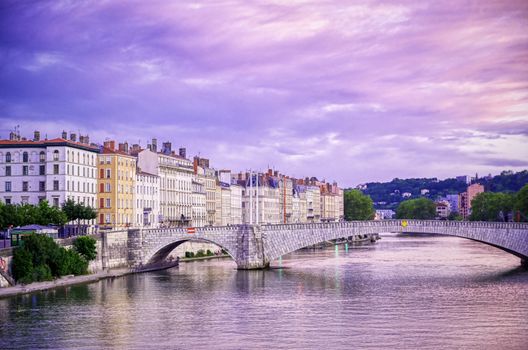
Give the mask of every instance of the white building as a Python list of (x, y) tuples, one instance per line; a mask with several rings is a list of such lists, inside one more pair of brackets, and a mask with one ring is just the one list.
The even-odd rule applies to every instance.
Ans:
[(307, 218), (307, 222), (321, 222), (321, 195), (320, 190), (318, 186), (306, 186)]
[(194, 177), (194, 171), (192, 162), (181, 155), (176, 155), (171, 149), (170, 143), (164, 143), (162, 152), (157, 153), (147, 149), (138, 153), (138, 167), (141, 171), (160, 176), (160, 212), (163, 225), (167, 226), (190, 225), (192, 222), (192, 181)]
[(76, 142), (76, 135), (72, 134), (70, 140), (64, 138), (68, 136), (63, 133), (63, 137), (50, 140), (40, 140), (39, 132), (35, 132), (35, 138), (31, 140), (25, 140), (13, 134), (10, 140), (0, 140), (0, 198), (4, 203), (19, 204), (37, 204), (42, 200), (46, 200), (53, 206), (60, 207), (66, 200), (71, 199), (77, 203), (81, 203), (95, 208), (97, 193), (97, 156), (99, 149), (88, 144), (87, 136), (82, 138), (84, 143)]
[(197, 178), (192, 180), (192, 225), (196, 227), (202, 227), (207, 225), (206, 193), (205, 188), (204, 182)]
[(237, 225), (242, 224), (242, 195), (243, 187), (235, 184), (230, 184), (231, 207), (230, 209), (231, 213), (231, 217), (230, 224), (233, 225)]
[(138, 171), (136, 173), (136, 183), (135, 200), (136, 204), (135, 209), (135, 224), (139, 227), (148, 227), (155, 228), (159, 226), (160, 222), (160, 178), (156, 175)]

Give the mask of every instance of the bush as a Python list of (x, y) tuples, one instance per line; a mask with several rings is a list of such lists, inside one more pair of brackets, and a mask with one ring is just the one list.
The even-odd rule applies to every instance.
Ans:
[(53, 279), (50, 268), (49, 266), (45, 264), (41, 264), (41, 265), (36, 266), (33, 271), (33, 276), (32, 280), (35, 281), (41, 282), (42, 281), (49, 281)]
[(12, 266), (12, 270), (14, 279), (23, 283), (31, 283), (33, 278), (33, 259), (32, 254), (28, 251), (22, 248), (17, 248), (14, 252)]
[(36, 281), (45, 281), (50, 280), (54, 277), (58, 277), (70, 274), (79, 275), (87, 273), (88, 265), (88, 261), (73, 249), (69, 250), (59, 246), (55, 242), (52, 238), (42, 235), (33, 234), (24, 238), (22, 246), (15, 250), (13, 258), (13, 276), (17, 282), (26, 283), (30, 283)]
[(205, 250), (202, 249), (198, 250), (198, 251), (195, 256), (198, 257), (202, 257), (206, 256), (204, 251)]
[(190, 252), (186, 251), (185, 253), (185, 257), (188, 258), (193, 258), (194, 256), (194, 252)]
[(95, 260), (97, 256), (96, 245), (96, 239), (86, 236), (82, 236), (75, 239), (73, 243), (73, 246), (76, 252), (86, 259), (86, 261), (90, 261)]
[(206, 253), (207, 256), (212, 256), (215, 254), (210, 250), (208, 249)]

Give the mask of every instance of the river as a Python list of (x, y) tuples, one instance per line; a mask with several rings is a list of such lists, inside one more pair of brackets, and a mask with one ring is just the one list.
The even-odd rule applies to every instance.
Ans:
[(528, 272), (519, 268), (519, 259), (495, 248), (460, 238), (431, 235), (387, 235), (374, 245), (355, 247), (340, 246), (326, 249), (298, 251), (272, 263), (273, 268), (265, 271), (237, 271), (233, 262), (227, 259), (183, 263), (179, 268), (124, 277), (0, 300), (0, 349), (25, 348), (174, 349), (410, 349), (528, 349)]

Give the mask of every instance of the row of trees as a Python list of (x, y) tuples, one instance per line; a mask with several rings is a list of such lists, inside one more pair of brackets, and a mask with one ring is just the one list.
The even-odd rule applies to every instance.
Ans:
[(37, 205), (28, 205), (30, 204), (17, 205), (5, 204), (0, 201), (0, 229), (4, 230), (11, 226), (15, 227), (33, 224), (62, 226), (68, 222), (75, 221), (80, 225), (81, 220), (91, 220), (97, 217), (96, 211), (91, 207), (69, 200), (65, 202), (62, 208), (51, 207), (45, 199)]
[[(469, 220), (476, 221), (507, 221), (509, 213), (519, 213), (519, 219), (522, 221), (528, 221), (528, 183), (516, 193), (504, 193), (484, 192), (477, 195), (472, 201), (472, 208)], [(369, 196), (365, 195), (360, 190), (350, 190), (345, 192), (344, 197), (344, 214), (346, 220), (370, 220), (374, 218), (375, 213), (373, 202)], [(401, 202), (396, 209), (396, 218), (401, 219), (420, 219), (424, 220), (435, 219), (436, 215), (436, 205), (431, 199), (425, 198), (419, 198)], [(449, 219), (454, 220), (459, 220), (462, 218), (457, 214), (453, 212)]]
[(486, 192), (478, 194), (472, 201), (471, 206), (471, 212), (469, 220), (476, 221), (504, 221), (508, 219), (508, 214), (513, 212), (514, 218), (512, 219), (517, 220), (517, 212), (519, 221), (528, 221), (528, 185), (524, 185), (517, 193), (500, 193)]
[(33, 234), (24, 238), (23, 245), (15, 249), (13, 257), (13, 276), (17, 282), (25, 284), (38, 281), (48, 281), (66, 275), (78, 275), (87, 274), (88, 270), (88, 262), (96, 258), (96, 240), (87, 236), (78, 237), (73, 244), (73, 249), (66, 249), (60, 246), (51, 238), (45, 235)]

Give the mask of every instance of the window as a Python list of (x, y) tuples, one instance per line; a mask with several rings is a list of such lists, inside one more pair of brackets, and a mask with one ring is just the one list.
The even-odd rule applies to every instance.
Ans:
[(39, 154), (39, 161), (41, 162), (45, 162), (46, 158), (45, 152), (43, 151), (42, 150)]
[(59, 161), (59, 151), (57, 150), (56, 149), (53, 153), (53, 161)]
[(29, 157), (28, 152), (23, 152), (23, 162), (26, 163), (29, 161)]
[(53, 199), (53, 206), (57, 208), (59, 207), (59, 198), (55, 197)]
[(41, 203), (46, 200), (46, 197), (44, 196), (39, 196), (38, 199), (39, 203)]
[(5, 192), (11, 192), (12, 188), (11, 186), (11, 182), (5, 182)]
[(99, 222), (100, 224), (104, 224), (104, 214), (100, 214), (100, 218)]
[(106, 178), (111, 178), (111, 169), (106, 169)]
[(105, 158), (102, 156), (100, 156), (99, 159), (99, 164), (104, 164)]
[(26, 176), (28, 175), (28, 166), (26, 165), (24, 165), (22, 169), (23, 170), (22, 173), (25, 177)]
[(111, 200), (112, 199), (108, 198), (106, 200), (106, 206), (104, 207), (108, 208), (111, 208)]
[(109, 192), (107, 193), (111, 192), (111, 185), (110, 183), (106, 183), (105, 186), (105, 192)]
[(102, 198), (101, 197), (99, 203), (99, 207), (100, 209), (104, 208), (104, 199)]
[(21, 199), (21, 204), (24, 205), (28, 204), (29, 202), (29, 197), (27, 196), (22, 196)]
[(41, 175), (45, 175), (45, 165), (40, 165), (39, 170), (39, 174)]
[(53, 183), (53, 189), (54, 191), (58, 191), (59, 189), (59, 182), (58, 180), (54, 180)]
[(100, 169), (100, 177), (101, 179), (104, 178), (104, 169)]
[(106, 164), (110, 164), (111, 162), (111, 157), (110, 156), (106, 156)]
[(28, 190), (28, 183), (29, 182), (26, 181), (22, 182), (22, 190), (23, 192), (27, 192)]
[(6, 153), (6, 157), (5, 159), (6, 163), (10, 163), (11, 161), (11, 153), (9, 152)]
[(5, 204), (10, 205), (11, 203), (11, 198), (7, 198), (6, 196), (5, 200)]
[(58, 173), (59, 175), (59, 164), (54, 164), (53, 167), (53, 174), (57, 175)]
[(6, 176), (11, 176), (11, 166), (6, 166), (5, 175)]
[(108, 224), (111, 223), (110, 216), (110, 214), (106, 214), (105, 219), (106, 219), (106, 223)]
[(45, 181), (40, 181), (39, 184), (39, 190), (40, 192), (44, 192), (46, 190)]
[(99, 193), (100, 191), (100, 193), (104, 193), (105, 192), (104, 189), (104, 184), (102, 183), (100, 183)]

